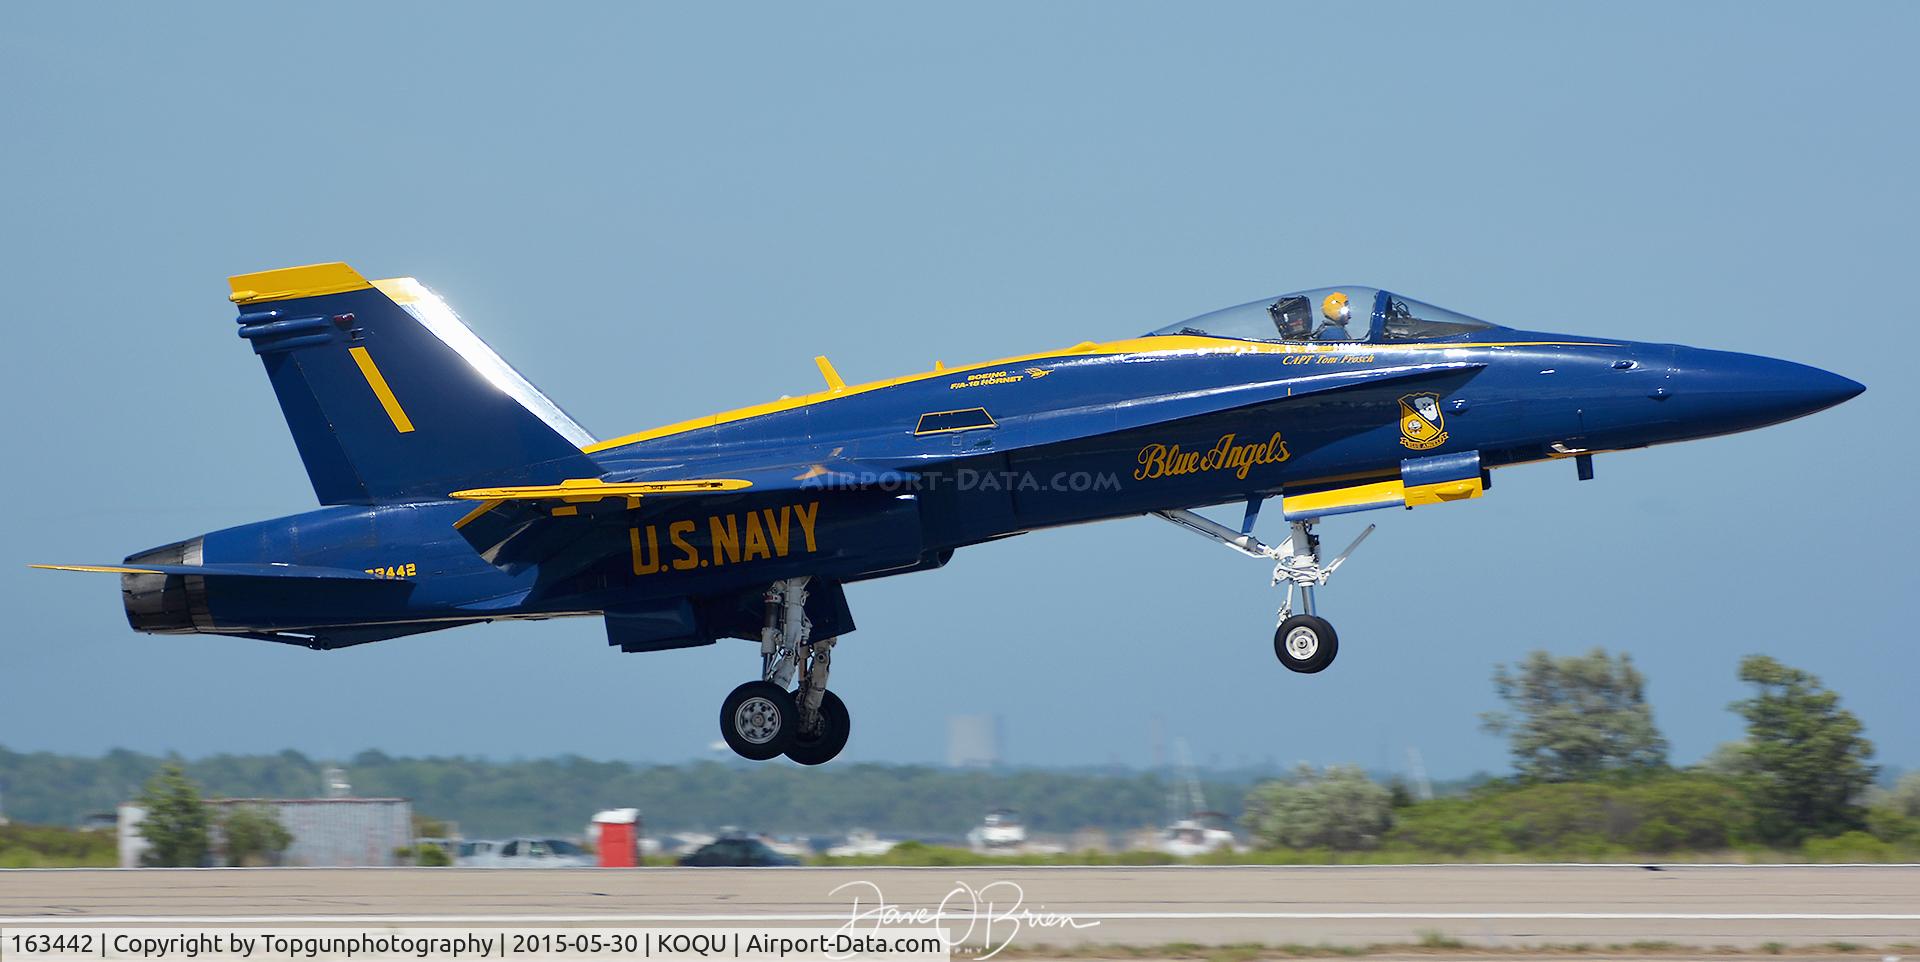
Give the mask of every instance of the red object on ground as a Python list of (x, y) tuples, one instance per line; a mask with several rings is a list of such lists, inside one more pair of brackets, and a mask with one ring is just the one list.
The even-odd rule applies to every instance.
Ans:
[(593, 818), (599, 867), (626, 868), (639, 866), (639, 833), (640, 823), (639, 810), (635, 808), (600, 811)]

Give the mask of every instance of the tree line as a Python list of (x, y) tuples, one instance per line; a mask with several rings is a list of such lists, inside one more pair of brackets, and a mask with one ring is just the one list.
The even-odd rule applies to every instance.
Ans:
[(1872, 748), (1858, 720), (1814, 675), (1757, 654), (1739, 662), (1738, 677), (1752, 692), (1729, 707), (1746, 723), (1746, 739), (1722, 747), (1697, 766), (1674, 768), (1645, 696), (1645, 679), (1628, 657), (1596, 649), (1585, 655), (1557, 657), (1538, 650), (1516, 666), (1497, 666), (1493, 686), (1507, 709), (1482, 716), (1485, 730), (1507, 737), (1516, 774), (1458, 796), (1415, 803), (1400, 786), (1378, 784), (1356, 767), (1302, 768), (1289, 777), (1256, 786), (1247, 797), (1244, 824), (1264, 847), (1347, 852), (1385, 850), (1462, 856), (1500, 854), (1592, 856), (1626, 853), (1799, 849), (1811, 857), (1909, 857), (1920, 850), (1920, 773), (1911, 773), (1890, 790), (1876, 790)]
[[(517, 761), (456, 757), (405, 758), (370, 750), (341, 761), (358, 796), (410, 798), (416, 811), (453, 823), (467, 838), (526, 834), (579, 835), (595, 810), (639, 806), (651, 833), (714, 829), (729, 825), (780, 833), (834, 833), (860, 828), (896, 835), (957, 840), (994, 808), (1017, 808), (1034, 831), (1066, 833), (1084, 827), (1125, 830), (1166, 822), (1172, 784), (1163, 774), (1126, 771), (959, 770), (919, 765), (857, 764), (806, 768), (709, 762), (674, 765), (645, 765), (570, 757)], [(208, 797), (312, 797), (322, 794), (321, 772), (330, 763), (290, 751), (265, 756), (219, 755), (189, 761), (116, 750), (96, 759), (0, 750), (0, 779), (9, 815), (19, 821), (71, 825), (89, 813), (105, 813), (134, 798), (165, 765), (175, 762)], [(1202, 787), (1210, 806), (1237, 813), (1254, 774), (1209, 778)]]
[[(1403, 781), (1375, 779), (1357, 767), (1304, 768), (1282, 778), (1216, 777), (1202, 787), (1211, 807), (1238, 816), (1266, 860), (1379, 857), (1576, 856), (1760, 849), (1865, 858), (1920, 855), (1920, 772), (1888, 790), (1876, 789), (1873, 750), (1857, 718), (1813, 675), (1763, 656), (1748, 657), (1737, 668), (1751, 693), (1729, 707), (1746, 722), (1746, 737), (1693, 766), (1675, 767), (1645, 697), (1645, 679), (1627, 656), (1598, 650), (1569, 658), (1536, 651), (1517, 664), (1496, 666), (1491, 683), (1505, 708), (1482, 717), (1486, 730), (1507, 739), (1515, 772), (1420, 801)], [(465, 837), (578, 833), (597, 809), (638, 806), (651, 834), (732, 826), (786, 834), (831, 834), (859, 828), (900, 836), (955, 842), (991, 808), (1018, 808), (1035, 832), (1064, 835), (1086, 827), (1117, 832), (1166, 823), (1174, 785), (1163, 774), (1122, 771), (955, 770), (925, 766), (862, 764), (815, 769), (718, 763), (648, 766), (573, 758), (502, 762), (462, 757), (397, 758), (370, 750), (345, 761), (358, 795), (412, 798), (416, 812), (451, 822)], [(214, 797), (308, 797), (320, 794), (323, 762), (292, 751), (263, 756), (219, 755), (187, 762), (116, 750), (96, 759), (0, 751), (0, 786), (15, 820), (70, 825), (83, 816), (178, 787), (175, 777)], [(186, 837), (202, 834), (187, 817)], [(242, 857), (272, 858), (268, 848)]]

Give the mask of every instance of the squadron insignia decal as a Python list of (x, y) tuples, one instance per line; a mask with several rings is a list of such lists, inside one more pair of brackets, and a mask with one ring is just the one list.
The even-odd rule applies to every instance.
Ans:
[(1401, 445), (1412, 450), (1427, 450), (1443, 444), (1449, 438), (1444, 426), (1444, 417), (1439, 408), (1439, 395), (1431, 393), (1419, 393), (1402, 396), (1399, 400), (1400, 414)]

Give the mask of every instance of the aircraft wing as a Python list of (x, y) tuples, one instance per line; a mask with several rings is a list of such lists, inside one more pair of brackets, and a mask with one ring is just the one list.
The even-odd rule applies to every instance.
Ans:
[(620, 472), (601, 478), (570, 479), (551, 485), (489, 487), (451, 492), (453, 499), (479, 502), (473, 510), (453, 523), (456, 530), (485, 560), (513, 574), (557, 556), (593, 532), (595, 520), (623, 519), (645, 499), (684, 498), (727, 494), (812, 490), (849, 490), (887, 485), (904, 486), (912, 481), (912, 473), (832, 456), (815, 461), (726, 470), (725, 477), (674, 479), (640, 479), (635, 471)]
[(450, 496), (456, 499), (498, 503), (510, 501), (537, 502), (548, 501), (569, 504), (591, 503), (611, 498), (637, 499), (644, 496), (692, 495), (740, 490), (754, 486), (748, 479), (702, 479), (647, 481), (613, 481), (601, 478), (566, 479), (556, 484), (469, 489), (452, 492)]
[(451, 492), (451, 498), (489, 503), (522, 502), (549, 502), (564, 506), (597, 502), (614, 498), (627, 499), (631, 508), (639, 498), (695, 496), (751, 490), (757, 492), (819, 488), (843, 488), (905, 483), (911, 479), (910, 473), (838, 459), (728, 471), (729, 477), (713, 478), (646, 480), (616, 474), (601, 478), (566, 479), (556, 484), (479, 488)]

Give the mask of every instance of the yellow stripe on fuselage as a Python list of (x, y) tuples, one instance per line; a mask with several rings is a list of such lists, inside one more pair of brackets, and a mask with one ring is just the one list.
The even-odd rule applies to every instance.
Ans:
[(348, 349), (360, 371), (399, 433), (410, 433), (414, 431), (413, 424), (393, 393), (385, 379), (365, 348), (356, 346)]
[(1103, 343), (1086, 342), (1070, 348), (1009, 357), (961, 367), (942, 368), (763, 403), (679, 422), (602, 441), (583, 447), (583, 452), (592, 453), (779, 412), (929, 379), (962, 375), (967, 372), (1048, 360), (1129, 354), (1282, 354), (1437, 350), (1503, 347), (1558, 346), (1617, 346), (1606, 342), (1572, 341), (1539, 341), (1482, 343), (1336, 344), (1296, 344), (1189, 335), (1156, 335)]

